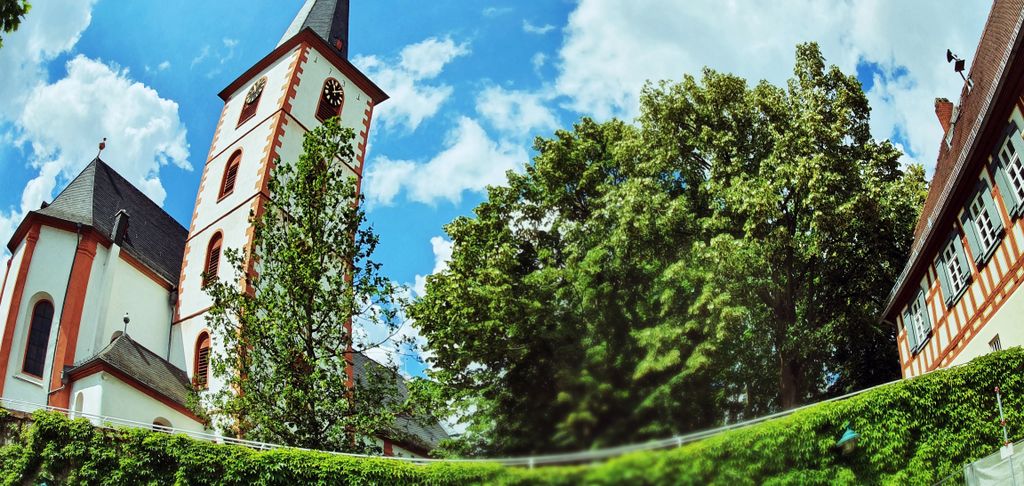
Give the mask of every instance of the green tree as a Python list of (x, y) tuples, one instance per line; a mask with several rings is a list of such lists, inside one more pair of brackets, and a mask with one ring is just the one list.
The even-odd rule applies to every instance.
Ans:
[(382, 328), (393, 336), (399, 328), (399, 299), (396, 286), (380, 273), (380, 265), (371, 258), (379, 238), (366, 225), (355, 180), (346, 165), (354, 161), (353, 130), (340, 127), (334, 118), (305, 135), (302, 155), (294, 162), (276, 164), (269, 182), (270, 195), (262, 215), (251, 217), (254, 230), (250, 252), (227, 249), (226, 256), (235, 273), (234, 279), (207, 278), (206, 290), (213, 300), (209, 321), (222, 349), (214, 353), (213, 374), (227, 385), (203, 398), (220, 429), (251, 439), (326, 450), (366, 451), (366, 438), (391, 435), (395, 416), (419, 413), (398, 392), (397, 373), (382, 366), (367, 366), (360, 377), (353, 376), (354, 354), (379, 344), (355, 340), (352, 325)]
[[(17, 30), (23, 18), (31, 8), (31, 4), (26, 0), (0, 0), (0, 31), (7, 33), (11, 33)], [(0, 48), (3, 44), (3, 40), (0, 36)]]
[(468, 416), (472, 441), (485, 450), (504, 453), (583, 448), (667, 435), (789, 407), (810, 399), (891, 379), (898, 375), (894, 331), (875, 319), (907, 253), (924, 189), (923, 171), (902, 169), (893, 145), (870, 139), (868, 104), (858, 81), (834, 68), (827, 69), (816, 45), (798, 46), (794, 76), (784, 89), (763, 82), (752, 88), (736, 76), (705, 70), (702, 77), (645, 87), (637, 126), (584, 119), (572, 129), (535, 142), (537, 156), (522, 174), (509, 173), (507, 186), (492, 187), (472, 218), (459, 218), (445, 227), (455, 246), (449, 269), (428, 279), (426, 294), (410, 310), (435, 353), (436, 378)]

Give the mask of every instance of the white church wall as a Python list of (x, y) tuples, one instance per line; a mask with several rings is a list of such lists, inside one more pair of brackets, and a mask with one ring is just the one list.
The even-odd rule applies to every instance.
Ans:
[(184, 344), (181, 325), (177, 324), (170, 327), (170, 332), (169, 355), (167, 358), (170, 363), (181, 369), (188, 371), (188, 367), (186, 364), (184, 349)]
[(97, 244), (96, 252), (90, 271), (85, 300), (83, 304), (77, 343), (75, 351), (74, 361), (77, 362), (92, 356), (98, 351), (93, 344), (93, 340), (97, 327), (100, 323), (100, 314), (102, 306), (103, 292), (103, 283), (106, 273), (106, 265), (111, 249), (101, 244)]
[[(248, 205), (244, 203), (258, 192), (257, 185), (263, 169), (269, 140), (274, 127), (273, 118), (255, 127), (243, 137), (235, 142), (225, 146), (226, 150), (217, 154), (209, 161), (204, 182), (192, 225), (192, 231), (201, 231), (217, 221), (220, 216), (242, 204), (242, 210), (248, 215)], [(221, 199), (219, 195), (227, 163), (233, 154), (241, 149), (241, 158), (233, 192)]]
[(304, 65), (296, 95), (292, 103), (292, 115), (305, 127), (311, 128), (320, 124), (315, 115), (320, 98), (320, 94), (323, 84), (327, 78), (332, 77), (339, 80), (343, 84), (344, 102), (342, 107), (341, 122), (342, 126), (353, 128), (358, 136), (363, 129), (362, 122), (367, 106), (368, 96), (337, 68), (315, 49), (310, 49), (307, 60)]
[(120, 258), (114, 261), (115, 271), (107, 322), (102, 323), (100, 335), (102, 337), (101, 346), (109, 343), (113, 333), (124, 329), (123, 317), (126, 311), (131, 319), (126, 332), (133, 339), (158, 355), (166, 358), (168, 349), (169, 329), (171, 320), (172, 308), (169, 302), (169, 291), (126, 261)]
[[(80, 418), (79, 413), (88, 414), (94, 416), (102, 415), (103, 381), (101, 377), (102, 373), (97, 373), (77, 380), (72, 385), (71, 402), (72, 418)], [(88, 419), (96, 425), (100, 424), (101, 420), (91, 417)]]
[(103, 389), (100, 415), (116, 417), (152, 425), (154, 419), (159, 417), (167, 419), (174, 428), (198, 432), (204, 431), (203, 426), (186, 415), (109, 374), (101, 372), (94, 376), (100, 376)]
[(21, 242), (14, 250), (11, 257), (9, 269), (5, 269), (6, 273), (6, 280), (3, 284), (2, 294), (0, 294), (0, 336), (2, 336), (7, 324), (10, 308), (18, 273), (23, 260), (26, 243), (24, 237)]
[[(291, 73), (289, 69), (291, 62), (298, 53), (298, 46), (290, 52), (252, 78), (233, 93), (229, 95), (219, 132), (212, 145), (212, 153), (216, 154), (224, 150), (234, 141), (258, 124), (263, 123), (265, 119), (281, 107), (282, 96), (285, 92)], [(253, 117), (239, 125), (238, 123), (242, 108), (245, 103), (245, 97), (253, 83), (264, 76), (268, 78), (256, 111)]]
[[(78, 243), (76, 234), (46, 226), (42, 226), (26, 279), (26, 281), (13, 338), (3, 393), (4, 398), (43, 404), (47, 403), (47, 390), (52, 367), (53, 349), (56, 342), (63, 301), (73, 259)], [(49, 337), (46, 359), (42, 377), (38, 378), (24, 373), (22, 369), (28, 335), (28, 329), (33, 308), (42, 299), (50, 299), (55, 309)]]

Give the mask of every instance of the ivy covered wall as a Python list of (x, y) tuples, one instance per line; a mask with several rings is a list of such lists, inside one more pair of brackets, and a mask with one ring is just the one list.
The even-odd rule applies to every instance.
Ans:
[[(322, 453), (282, 450), (258, 452), (241, 447), (207, 443), (179, 436), (129, 429), (113, 431), (93, 428), (86, 420), (69, 420), (57, 413), (36, 412), (28, 421), (0, 411), (0, 484), (145, 484), (490, 484), (888, 484), (929, 484), (960, 470), (965, 463), (997, 451), (1001, 436), (993, 388), (1001, 387), (1011, 438), (1021, 438), (1024, 401), (1024, 351), (1017, 348), (978, 358), (968, 365), (889, 385), (846, 400), (819, 405), (776, 420), (733, 431), (675, 449), (636, 453), (595, 465), (539, 468), (507, 468), (492, 464), (438, 463), (424, 466), (383, 459), (359, 459)], [(853, 453), (844, 456), (833, 446), (848, 422), (862, 437)]]

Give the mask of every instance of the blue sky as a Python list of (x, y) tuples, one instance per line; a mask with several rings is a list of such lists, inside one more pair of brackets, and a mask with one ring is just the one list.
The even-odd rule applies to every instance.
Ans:
[[(504, 2), (351, 0), (350, 52), (353, 62), (393, 96), (376, 112), (367, 161), (368, 216), (383, 239), (378, 255), (390, 277), (414, 287), (428, 274), (441, 270), (449, 249), (441, 226), (480, 203), (484, 185), (500, 183), (505, 170), (515, 170), (529, 160), (532, 137), (546, 136), (583, 116), (633, 118), (639, 90), (646, 79), (677, 79), (704, 66), (781, 84), (789, 74), (796, 42), (819, 41), (828, 60), (861, 78), (873, 105), (873, 135), (897, 141), (911, 160), (933, 167), (940, 134), (931, 103), (938, 95), (956, 100), (961, 83), (943, 57), (947, 47), (971, 61), (990, 2), (860, 0), (839, 2), (792, 0), (771, 3), (734, 1), (606, 0)], [(94, 155), (100, 137), (110, 138), (103, 157), (187, 227), (204, 160), (222, 104), (216, 93), (272, 49), (300, 7), (300, 0), (188, 1), (39, 0), (19, 32), (6, 36), (0, 59), (0, 233), (5, 243), (25, 212), (51, 199)]]

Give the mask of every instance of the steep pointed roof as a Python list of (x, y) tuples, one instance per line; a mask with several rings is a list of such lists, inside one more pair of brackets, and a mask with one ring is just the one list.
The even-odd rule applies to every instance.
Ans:
[(348, 59), (348, 36), (349, 0), (307, 0), (299, 11), (295, 18), (279, 42), (279, 46), (306, 28), (310, 28), (336, 52), (344, 59)]
[[(34, 216), (40, 216), (92, 228), (108, 240), (113, 240), (115, 215), (122, 210), (129, 214), (127, 236), (121, 245), (123, 250), (172, 284), (177, 282), (183, 256), (188, 230), (112, 168), (97, 157), (46, 207), (28, 213), (22, 225)], [(20, 227), (7, 247), (13, 252), (22, 232)]]

